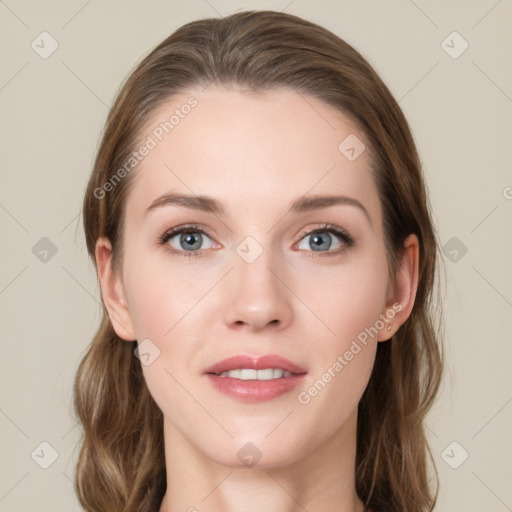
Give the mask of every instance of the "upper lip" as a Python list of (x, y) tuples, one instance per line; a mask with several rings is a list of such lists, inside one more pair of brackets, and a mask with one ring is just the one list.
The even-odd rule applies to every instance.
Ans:
[(306, 373), (306, 370), (285, 358), (277, 355), (271, 354), (259, 356), (253, 356), (241, 354), (239, 355), (235, 355), (218, 362), (204, 370), (204, 373), (210, 373), (219, 374), (223, 372), (238, 369), (252, 369), (261, 370), (271, 368), (275, 369), (278, 368), (293, 374), (301, 374)]

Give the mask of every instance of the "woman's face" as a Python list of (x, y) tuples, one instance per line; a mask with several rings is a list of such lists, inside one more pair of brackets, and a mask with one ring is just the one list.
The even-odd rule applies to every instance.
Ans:
[[(104, 280), (102, 286), (117, 332), (126, 340), (138, 339), (144, 376), (150, 391), (164, 415), (167, 434), (217, 462), (229, 465), (285, 466), (318, 449), (328, 441), (354, 438), (358, 403), (369, 380), (378, 341), (387, 339), (396, 331), (401, 309), (390, 281), (383, 234), (381, 205), (370, 170), (370, 156), (365, 137), (347, 117), (318, 99), (282, 89), (261, 93), (245, 93), (213, 86), (174, 97), (155, 113), (140, 140), (147, 147), (139, 155), (126, 205), (121, 273), (111, 276), (115, 293), (110, 295)], [(185, 226), (187, 231), (168, 234)], [(222, 362), (238, 355), (243, 359)]]

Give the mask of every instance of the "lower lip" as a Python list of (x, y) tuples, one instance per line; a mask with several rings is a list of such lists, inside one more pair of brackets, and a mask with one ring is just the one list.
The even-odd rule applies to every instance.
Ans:
[(303, 374), (269, 380), (244, 380), (228, 377), (223, 377), (213, 374), (207, 374), (210, 381), (216, 389), (228, 396), (247, 402), (262, 402), (271, 400), (290, 392), (299, 387), (305, 375)]

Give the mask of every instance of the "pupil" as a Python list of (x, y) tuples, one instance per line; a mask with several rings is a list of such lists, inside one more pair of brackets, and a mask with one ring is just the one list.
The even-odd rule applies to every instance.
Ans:
[[(313, 241), (314, 245), (312, 246), (313, 250), (318, 250), (318, 247), (321, 247), (321, 245), (324, 240), (324, 235), (316, 234), (313, 237)], [(328, 243), (326, 249), (329, 249), (331, 245), (330, 236), (328, 233), (324, 233), (329, 236)]]
[(182, 234), (181, 240), (184, 245), (189, 248), (193, 248), (196, 249), (200, 247), (201, 243), (200, 234), (194, 234), (188, 233), (183, 235)]

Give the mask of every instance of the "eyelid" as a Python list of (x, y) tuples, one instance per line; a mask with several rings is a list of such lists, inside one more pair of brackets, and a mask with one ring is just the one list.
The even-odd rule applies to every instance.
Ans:
[(194, 224), (185, 224), (176, 226), (165, 231), (158, 239), (161, 243), (165, 243), (168, 239), (178, 234), (182, 234), (184, 232), (198, 232), (204, 234), (210, 238), (213, 237), (208, 227), (203, 226), (198, 224)]
[(336, 225), (327, 223), (322, 223), (313, 228), (309, 227), (302, 230), (298, 233), (297, 237), (301, 240), (306, 236), (319, 232), (334, 232), (337, 236), (345, 238), (351, 242), (355, 242), (355, 237), (349, 234), (349, 232), (342, 228)]

